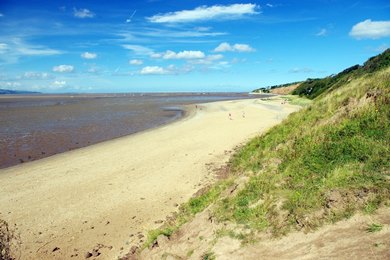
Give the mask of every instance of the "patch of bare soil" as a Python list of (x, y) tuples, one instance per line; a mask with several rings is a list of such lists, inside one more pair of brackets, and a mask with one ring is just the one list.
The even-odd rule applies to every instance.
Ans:
[(293, 84), (286, 87), (275, 88), (270, 90), (271, 93), (276, 94), (284, 95), (289, 94), (297, 88), (302, 83), (296, 83), (298, 84)]
[[(133, 255), (134, 259), (199, 259), (207, 255), (214, 256), (218, 259), (339, 259), (390, 259), (390, 207), (379, 209), (374, 215), (366, 215), (358, 214), (349, 219), (341, 221), (332, 225), (327, 225), (312, 233), (295, 232), (279, 239), (272, 239), (265, 235), (263, 239), (253, 244), (247, 245), (242, 245), (240, 240), (229, 236), (218, 236), (218, 230), (227, 227), (215, 221), (207, 210), (197, 215), (193, 221), (184, 225), (179, 231), (173, 234), (170, 238), (160, 237), (153, 247), (143, 250), (139, 255)], [(370, 231), (368, 227), (373, 224), (381, 226), (380, 230)]]

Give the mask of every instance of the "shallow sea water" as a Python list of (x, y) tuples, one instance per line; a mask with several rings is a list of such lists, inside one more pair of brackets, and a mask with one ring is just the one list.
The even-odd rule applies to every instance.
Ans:
[(138, 132), (172, 122), (184, 116), (184, 105), (226, 100), (253, 98), (255, 97), (244, 93), (150, 93), (148, 94), (104, 94), (62, 95), (0, 96), (0, 169), (21, 163), (39, 159), (67, 151)]

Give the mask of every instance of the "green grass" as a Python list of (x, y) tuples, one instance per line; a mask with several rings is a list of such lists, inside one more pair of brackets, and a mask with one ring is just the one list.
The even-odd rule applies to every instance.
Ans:
[(312, 102), (313, 101), (307, 98), (303, 97), (302, 97), (295, 95), (283, 95), (282, 98), (286, 100), (291, 104), (305, 107), (306, 106), (310, 105)]
[(170, 237), (173, 232), (179, 229), (182, 225), (190, 220), (198, 213), (202, 211), (211, 204), (215, 202), (220, 196), (221, 192), (225, 190), (233, 182), (229, 179), (225, 179), (227, 180), (222, 180), (207, 189), (200, 195), (190, 199), (187, 203), (181, 205), (179, 212), (174, 218), (173, 220), (165, 224), (163, 227), (149, 231), (148, 236), (146, 241), (143, 245), (143, 248), (147, 248), (154, 243), (159, 235), (164, 235)]
[(373, 223), (367, 227), (366, 230), (367, 232), (372, 233), (381, 231), (383, 227), (383, 225), (374, 223)]
[(212, 252), (209, 252), (205, 253), (202, 257), (203, 260), (215, 260), (216, 258), (214, 253)]
[[(232, 158), (232, 168), (235, 175), (245, 174), (251, 177), (244, 187), (235, 196), (225, 198), (219, 201), (215, 213), (221, 221), (232, 221), (259, 231), (269, 230), (276, 235), (284, 234), (292, 229), (313, 229), (325, 222), (333, 222), (352, 215), (357, 209), (370, 213), (381, 205), (389, 203), (390, 195), (390, 185), (388, 179), (390, 164), (390, 89), (390, 68), (381, 72), (356, 78), (332, 92), (315, 100), (312, 104), (292, 115), (281, 124), (275, 127), (265, 134), (252, 140)], [(331, 202), (331, 194), (339, 194), (339, 201)]]

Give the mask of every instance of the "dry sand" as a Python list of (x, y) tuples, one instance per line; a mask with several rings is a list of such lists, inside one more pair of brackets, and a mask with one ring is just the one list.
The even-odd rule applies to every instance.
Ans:
[[(177, 205), (186, 201), (199, 189), (214, 181), (215, 177), (209, 165), (218, 167), (228, 160), (230, 151), (250, 138), (264, 131), (279, 122), (289, 114), (299, 108), (287, 104), (281, 105), (279, 100), (265, 101), (253, 99), (249, 100), (227, 101), (199, 105), (197, 110), (184, 119), (166, 126), (57, 155), (40, 160), (5, 169), (0, 170), (0, 217), (16, 228), (22, 242), (20, 246), (21, 259), (84, 259), (87, 252), (91, 252), (95, 248), (100, 254), (99, 259), (113, 259), (128, 252), (131, 246), (145, 240), (146, 231), (160, 226), (165, 217), (178, 209)], [(229, 112), (233, 117), (229, 120)]]

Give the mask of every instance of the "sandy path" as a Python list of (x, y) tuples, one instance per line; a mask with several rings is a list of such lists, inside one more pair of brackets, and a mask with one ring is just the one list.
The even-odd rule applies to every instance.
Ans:
[[(298, 108), (285, 104), (281, 106), (280, 101), (240, 100), (204, 104), (192, 115), (185, 119), (160, 128), (117, 139), (10, 168), (0, 170), (0, 218), (6, 220), (11, 226), (15, 224), (23, 242), (21, 246), (21, 259), (84, 259), (86, 253), (94, 248), (99, 248), (99, 259), (113, 259), (122, 254), (127, 253), (133, 244), (145, 239), (140, 233), (159, 226), (158, 222), (177, 209), (177, 205), (186, 201), (200, 188), (213, 181), (214, 177), (206, 164), (222, 165), (229, 157), (226, 152), (253, 136), (277, 123)], [(229, 112), (234, 120), (229, 120)]]

